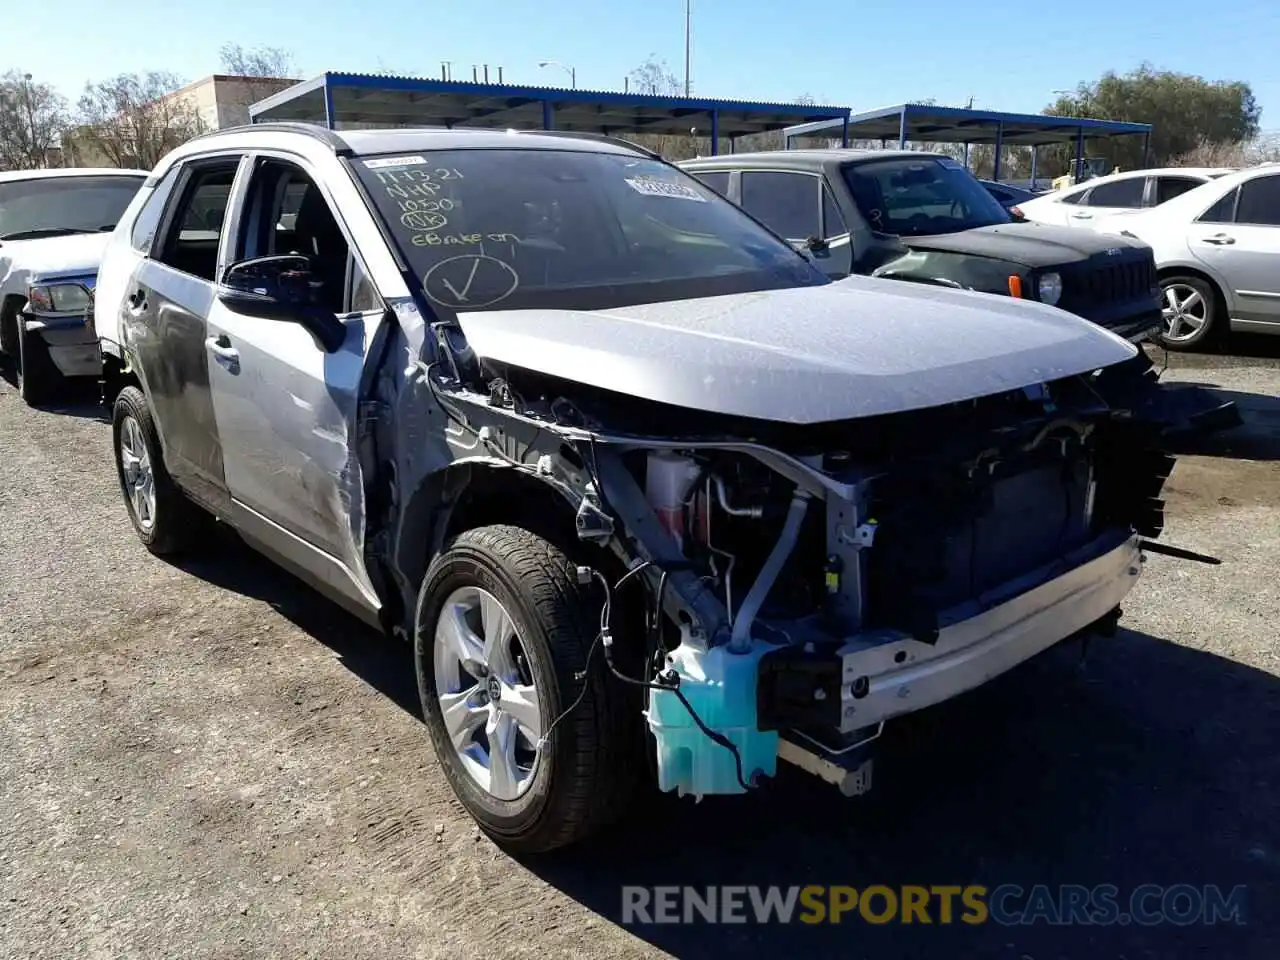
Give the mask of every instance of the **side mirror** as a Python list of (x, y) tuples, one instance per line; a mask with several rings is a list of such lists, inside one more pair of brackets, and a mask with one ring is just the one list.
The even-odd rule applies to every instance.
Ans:
[(805, 248), (815, 253), (822, 253), (828, 251), (830, 246), (827, 241), (816, 236), (811, 236), (805, 242)]
[(346, 337), (346, 329), (333, 313), (318, 302), (309, 259), (303, 255), (290, 254), (255, 258), (232, 264), (224, 273), (218, 293), (218, 300), (233, 312), (266, 319), (298, 323), (310, 332), (326, 352), (333, 353), (340, 349)]
[(1026, 222), (1028, 219), (1018, 206), (1013, 206), (1007, 209), (1011, 217), (1016, 222)]

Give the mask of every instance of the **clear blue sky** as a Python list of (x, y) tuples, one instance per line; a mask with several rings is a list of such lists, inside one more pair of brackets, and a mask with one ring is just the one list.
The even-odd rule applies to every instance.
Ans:
[[(787, 101), (803, 94), (858, 110), (928, 97), (994, 109), (1037, 111), (1054, 98), (1051, 91), (1150, 61), (1155, 67), (1250, 83), (1263, 109), (1262, 128), (1280, 129), (1280, 3), (1275, 0), (1085, 0), (992, 0), (963, 4), (948, 0), (903, 0), (811, 5), (773, 0), (693, 0), (693, 89), (698, 96)], [(328, 70), (439, 75), (441, 59), (453, 60), (455, 79), (469, 77), (472, 64), (503, 65), (505, 81), (568, 86), (567, 73), (535, 65), (543, 58), (574, 65), (579, 88), (620, 89), (625, 75), (652, 53), (683, 74), (684, 0), (500, 0), (374, 4), (352, 0), (124, 0), (64, 0), (57, 5), (58, 22), (70, 25), (59, 42), (8, 44), (0, 68), (20, 67), (75, 97), (87, 80), (149, 69), (174, 71), (190, 81), (218, 70), (218, 49), (225, 41), (287, 48), (306, 77)], [(821, 20), (819, 10), (840, 11)]]

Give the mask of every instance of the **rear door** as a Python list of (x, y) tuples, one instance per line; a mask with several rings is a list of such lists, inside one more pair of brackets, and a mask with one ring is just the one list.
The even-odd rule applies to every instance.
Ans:
[(255, 154), (246, 170), (246, 182), (238, 191), (231, 262), (291, 253), (307, 255), (322, 303), (341, 319), (348, 332), (343, 346), (328, 354), (301, 324), (234, 313), (218, 300), (211, 305), (206, 345), (214, 407), (222, 441), (223, 465), (236, 525), (287, 562), (363, 608), (376, 608), (377, 600), (362, 573), (363, 485), (355, 445), (357, 409), (366, 345), (385, 309), (328, 191), (318, 186), (326, 179), (298, 157)]
[(1188, 243), (1193, 253), (1223, 278), (1234, 293), (1236, 308), (1233, 319), (1280, 325), (1280, 172), (1255, 176), (1245, 182), (1189, 227)]
[(181, 485), (209, 507), (220, 510), (226, 498), (221, 444), (210, 391), (209, 369), (205, 344), (207, 318), (215, 300), (215, 284), (223, 257), (227, 207), (233, 183), (244, 157), (238, 153), (201, 158), (182, 164), (172, 200), (164, 212), (150, 256), (140, 261), (121, 301), (121, 333), (148, 398), (164, 450), (167, 469)]

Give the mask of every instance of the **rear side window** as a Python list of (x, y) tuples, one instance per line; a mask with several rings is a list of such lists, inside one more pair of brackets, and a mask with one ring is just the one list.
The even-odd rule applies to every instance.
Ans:
[(1065, 193), (1058, 198), (1058, 202), (1062, 203), (1075, 205), (1080, 203), (1088, 191), (1088, 188), (1081, 188), (1068, 193)]
[(1157, 179), (1157, 185), (1155, 203), (1158, 205), (1166, 202), (1201, 185), (1202, 181), (1193, 178), (1170, 176), (1162, 176)]
[(239, 163), (239, 158), (199, 165), (192, 169), (177, 204), (174, 208), (155, 259), (181, 271), (211, 282), (215, 279), (221, 230), (227, 213), (231, 188)]
[(721, 195), (727, 197), (729, 191), (730, 171), (717, 171), (695, 172), (691, 171), (697, 179)]
[(1280, 175), (1255, 177), (1240, 186), (1240, 196), (1235, 218), (1237, 223), (1270, 226), (1280, 226)]
[(134, 221), (131, 233), (131, 245), (136, 251), (148, 255), (154, 245), (155, 237), (177, 177), (177, 167), (170, 169), (161, 181), (153, 187)]
[(849, 229), (829, 189), (824, 183), (822, 190), (823, 230), (822, 239), (831, 239), (849, 233)]
[(743, 208), (786, 239), (799, 240), (820, 235), (819, 215), (819, 178), (806, 174), (783, 172), (749, 171), (741, 173), (740, 188)]
[(1089, 194), (1087, 204), (1091, 207), (1137, 208), (1142, 206), (1146, 177), (1133, 177), (1095, 186)]

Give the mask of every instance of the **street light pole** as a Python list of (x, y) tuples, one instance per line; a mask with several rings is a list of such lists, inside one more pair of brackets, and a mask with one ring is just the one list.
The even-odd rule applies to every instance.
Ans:
[[(23, 86), (24, 100), (26, 109), (31, 151), (32, 158), (35, 159), (37, 148), (37, 129), (34, 114), (34, 106), (31, 86), (32, 74), (26, 73), (23, 77)], [(40, 164), (41, 168), (47, 166), (47, 154), (42, 145), (39, 149)]]
[(538, 67), (543, 68), (550, 66), (556, 66), (566, 71), (571, 76), (571, 85), (572, 89), (576, 89), (576, 68), (554, 60), (544, 60), (538, 62)]
[(684, 96), (687, 98), (691, 96), (691, 81), (690, 77), (691, 69), (691, 0), (686, 0), (685, 47), (684, 86)]

